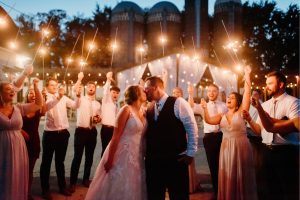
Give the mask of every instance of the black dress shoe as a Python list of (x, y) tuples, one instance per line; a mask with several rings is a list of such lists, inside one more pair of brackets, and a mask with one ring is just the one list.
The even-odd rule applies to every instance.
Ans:
[(46, 200), (52, 200), (53, 199), (51, 193), (49, 192), (43, 192), (42, 194), (42, 198)]
[(84, 179), (82, 183), (85, 187), (89, 188), (91, 181), (87, 179), (86, 179), (85, 180)]
[(66, 189), (61, 189), (60, 188), (59, 193), (65, 196), (71, 196), (72, 194), (70, 191), (65, 188)]

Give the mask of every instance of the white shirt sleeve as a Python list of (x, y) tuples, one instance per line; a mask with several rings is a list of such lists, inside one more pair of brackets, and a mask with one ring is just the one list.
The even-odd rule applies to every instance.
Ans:
[(177, 98), (175, 102), (174, 109), (175, 115), (183, 124), (187, 134), (187, 150), (186, 154), (189, 156), (194, 157), (195, 154), (197, 150), (198, 136), (198, 130), (196, 121), (194, 115), (193, 111), (187, 101), (186, 101), (182, 98)]
[(103, 95), (102, 104), (113, 102), (112, 101), (110, 93), (110, 89), (111, 81), (109, 80), (108, 79), (103, 87)]

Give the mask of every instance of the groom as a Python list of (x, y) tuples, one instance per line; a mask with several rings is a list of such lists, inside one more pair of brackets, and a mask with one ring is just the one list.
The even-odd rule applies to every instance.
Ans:
[(192, 109), (186, 101), (182, 98), (169, 97), (164, 91), (164, 85), (162, 79), (154, 76), (147, 79), (145, 83), (145, 90), (148, 102), (152, 102), (147, 112), (148, 127), (146, 134), (146, 176), (148, 196), (148, 200), (164, 200), (166, 189), (168, 190), (170, 200), (189, 200), (189, 183), (188, 166), (192, 161), (197, 149), (197, 143), (198, 131), (197, 126)]

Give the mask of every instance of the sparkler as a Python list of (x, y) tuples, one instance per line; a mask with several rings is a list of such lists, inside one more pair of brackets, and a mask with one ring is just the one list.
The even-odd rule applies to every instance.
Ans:
[[(37, 54), (39, 51), (44, 41), (44, 36), (46, 35), (42, 34), (42, 38), (37, 50), (34, 56), (31, 64), (33, 64), (35, 61)], [(53, 14), (50, 19), (46, 29), (48, 29), (50, 25), (53, 18)]]
[[(228, 32), (224, 22), (225, 21), (221, 20), (222, 22), (222, 24), (223, 26), (229, 41), (228, 45), (226, 46), (228, 46), (232, 49), (233, 53), (238, 61), (239, 63), (240, 61), (238, 57), (236, 51), (237, 53), (237, 49), (236, 46), (238, 42), (237, 41), (231, 42), (231, 39)], [(236, 63), (234, 59), (233, 59), (231, 55), (230, 55), (234, 62)]]
[(138, 48), (138, 50), (140, 53), (140, 61), (142, 65), (143, 52), (144, 54), (145, 50), (142, 45)]
[(88, 58), (91, 50), (95, 48), (94, 41), (98, 31), (98, 28), (97, 28), (92, 41), (89, 45), (89, 48), (87, 56), (85, 60), (86, 62)]
[(162, 45), (162, 49), (163, 55), (164, 57), (164, 46), (167, 41), (167, 40), (163, 35), (162, 27), (161, 22), (160, 20), (160, 26), (161, 32), (160, 41)]
[(116, 37), (117, 39), (118, 26), (116, 29), (114, 42), (111, 47), (112, 47), (112, 52), (111, 63), (110, 70), (112, 70), (112, 66), (114, 57), (114, 53), (117, 48)]

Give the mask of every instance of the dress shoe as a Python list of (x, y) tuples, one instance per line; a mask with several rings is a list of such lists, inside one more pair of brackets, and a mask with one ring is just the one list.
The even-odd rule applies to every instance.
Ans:
[(76, 185), (74, 184), (70, 184), (69, 189), (68, 187), (69, 192), (74, 193), (76, 190)]
[(42, 194), (42, 198), (46, 200), (52, 200), (53, 199), (51, 193), (49, 192), (43, 192)]
[(83, 185), (84, 186), (86, 187), (89, 188), (91, 181), (87, 179), (85, 179), (85, 181), (84, 179), (82, 183)]
[(66, 189), (61, 189), (60, 188), (59, 193), (65, 196), (71, 196), (72, 194), (70, 191), (65, 188)]

